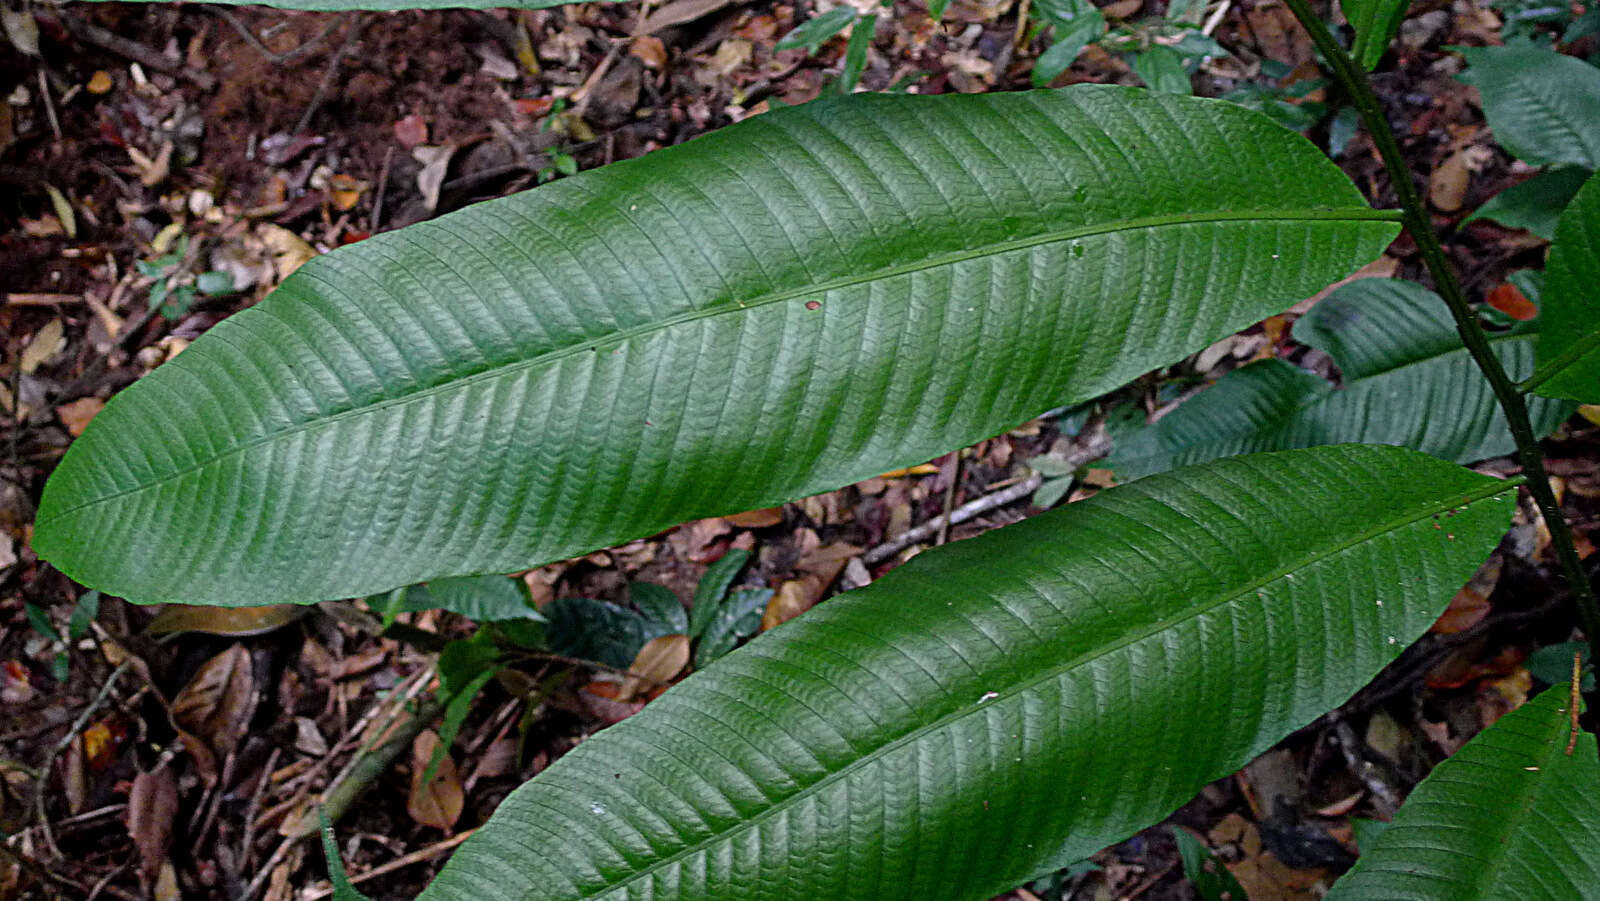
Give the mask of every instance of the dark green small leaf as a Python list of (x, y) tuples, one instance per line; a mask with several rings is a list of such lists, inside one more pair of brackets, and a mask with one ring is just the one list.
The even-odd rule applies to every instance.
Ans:
[(1348, 146), (1360, 129), (1360, 120), (1358, 112), (1354, 107), (1346, 106), (1340, 108), (1330, 121), (1328, 127), (1327, 149), (1331, 157), (1336, 159), (1343, 156)]
[(431, 609), (445, 609), (480, 622), (486, 622), (522, 618), (537, 618), (539, 614), (529, 601), (522, 585), (514, 579), (497, 575), (437, 578), (424, 585), (411, 586), (399, 607), (399, 612), (415, 612)]
[(732, 592), (727, 599), (718, 609), (698, 643), (694, 659), (696, 668), (700, 669), (733, 649), (741, 641), (760, 631), (763, 611), (774, 592), (770, 589), (744, 589)]
[(664, 630), (663, 634), (681, 633), (689, 629), (689, 617), (682, 603), (671, 590), (657, 584), (640, 582), (630, 584), (630, 600), (647, 621)]
[(530, 650), (547, 650), (548, 646), (545, 631), (546, 625), (542, 620), (524, 619), (498, 621), (491, 624), (495, 634), (506, 642), (519, 648)]
[(1539, 237), (1549, 240), (1553, 239), (1559, 217), (1590, 175), (1589, 170), (1573, 166), (1561, 166), (1497, 193), (1464, 221), (1469, 222), (1482, 219), (1492, 220), (1508, 227), (1524, 229)]
[(601, 600), (574, 597), (557, 599), (546, 606), (543, 612), (548, 619), (546, 635), (551, 651), (562, 655), (600, 662), (618, 669), (625, 669), (630, 666), (645, 643), (651, 639), (672, 632), (635, 612)]
[(68, 639), (74, 641), (88, 633), (91, 624), (98, 614), (102, 594), (96, 590), (91, 590), (84, 593), (79, 599), (69, 620), (68, 633)]
[(1034, 15), (1042, 21), (1055, 26), (1052, 44), (1036, 61), (1032, 76), (1033, 85), (1041, 87), (1047, 85), (1064, 72), (1076, 59), (1086, 46), (1101, 37), (1105, 30), (1105, 21), (1100, 11), (1087, 0), (1048, 0), (1033, 5)]
[[(198, 296), (196, 289), (193, 285), (184, 284), (172, 288), (168, 292), (166, 284), (162, 282), (164, 300), (159, 303), (161, 315), (170, 321), (175, 321), (180, 318), (191, 309)], [(152, 289), (152, 299), (157, 293)]]
[(438, 665), (442, 694), (453, 697), (480, 678), (484, 672), (491, 672), (500, 666), (499, 651), (492, 642), (493, 634), (488, 628), (480, 628), (469, 638), (450, 641), (440, 653)]
[[(1575, 655), (1581, 655), (1583, 671), (1591, 670), (1588, 646), (1585, 642), (1572, 641), (1559, 643), (1541, 648), (1530, 655), (1524, 665), (1534, 677), (1551, 686), (1569, 685)], [(1592, 685), (1594, 678), (1593, 672), (1585, 672), (1580, 682)]]
[(1035, 506), (1044, 509), (1052, 508), (1063, 498), (1073, 485), (1073, 479), (1069, 477), (1047, 479), (1035, 493), (1032, 501)]
[(742, 549), (731, 549), (721, 558), (709, 566), (698, 584), (690, 613), (687, 633), (692, 639), (699, 638), (710, 624), (717, 610), (725, 598), (729, 589), (749, 560), (750, 552)]
[(929, 0), (928, 7), (929, 16), (935, 22), (941, 21), (950, 0)]
[(428, 763), (421, 781), (422, 785), (430, 785), (471, 708), (471, 703), (498, 671), (498, 667), (485, 669), (451, 695), (443, 713), (438, 731), (438, 741)]
[(774, 45), (777, 50), (794, 49), (804, 47), (808, 53), (815, 54), (822, 44), (839, 33), (857, 17), (857, 11), (847, 4), (840, 4), (827, 12), (811, 19), (792, 30)]
[(54, 625), (45, 609), (31, 602), (25, 602), (25, 609), (27, 618), (33, 629), (41, 635), (54, 641), (61, 641), (62, 637)]
[(1236, 879), (1210, 850), (1189, 832), (1181, 827), (1173, 826), (1170, 831), (1177, 843), (1185, 875), (1201, 901), (1247, 901), (1248, 895)]
[(1151, 90), (1180, 95), (1190, 95), (1194, 92), (1190, 77), (1184, 66), (1184, 56), (1172, 48), (1160, 45), (1155, 45), (1133, 56), (1132, 65), (1136, 73)]

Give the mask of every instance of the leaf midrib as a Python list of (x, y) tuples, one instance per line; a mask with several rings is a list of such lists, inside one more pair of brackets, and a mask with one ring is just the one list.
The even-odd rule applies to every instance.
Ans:
[(997, 691), (997, 696), (978, 705), (951, 712), (886, 743), (753, 816), (732, 825), (597, 890), (580, 896), (591, 899), (629, 886), (681, 860), (708, 850), (712, 845), (749, 830), (874, 761), (966, 717), (979, 714), (1000, 703), (1023, 694), (1066, 673), (1191, 620), (1228, 605), (1266, 585), (1385, 534), (1399, 530), (1433, 516), (1465, 507), (1516, 490), (1524, 480), (1520, 476), (1484, 485), (1464, 494), (1451, 493), (1449, 500), (1439, 500), (1412, 515), (1400, 517), (1375, 526), (1347, 540), (1309, 554), (1295, 562), (1262, 575), (1231, 592), (1222, 593), (1210, 603), (1185, 608), (1180, 613), (1155, 622), (1038, 673), (1031, 678)]
[(699, 309), (690, 310), (510, 362), (500, 364), (450, 380), (308, 420), (240, 442), (186, 466), (169, 470), (156, 478), (76, 504), (38, 521), (37, 526), (43, 527), (93, 507), (169, 482), (251, 449), (293, 435), (392, 407), (414, 402), (589, 351), (595, 351), (685, 323), (884, 280), (982, 258), (1072, 240), (1141, 229), (1228, 222), (1329, 221), (1399, 222), (1401, 211), (1360, 207), (1335, 209), (1275, 210), (1266, 209), (1222, 210), (1134, 218), (1108, 224), (1063, 229), (929, 257), (919, 261), (880, 268), (867, 272)]

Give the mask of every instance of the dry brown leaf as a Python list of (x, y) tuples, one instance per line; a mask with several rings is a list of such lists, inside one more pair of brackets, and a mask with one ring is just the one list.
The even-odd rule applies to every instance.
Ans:
[(412, 148), (412, 156), (423, 165), (417, 176), (417, 186), (422, 195), (426, 209), (431, 212), (437, 207), (450, 162), (457, 148), (453, 145), (431, 146), (425, 145)]
[(57, 407), (56, 412), (63, 425), (73, 437), (80, 436), (88, 424), (105, 406), (105, 401), (95, 397), (85, 397)]
[(635, 38), (630, 48), (630, 54), (639, 59), (648, 69), (661, 69), (667, 61), (667, 53), (663, 40), (652, 35), (643, 35)]
[(735, 514), (725, 518), (734, 527), (753, 529), (765, 528), (781, 524), (784, 517), (782, 507), (773, 507)]
[(175, 869), (170, 860), (163, 860), (152, 891), (152, 898), (156, 901), (180, 901), (182, 896), (178, 883)]
[(154, 880), (166, 858), (171, 836), (172, 825), (177, 815), (178, 799), (177, 786), (171, 767), (163, 766), (155, 770), (138, 773), (133, 780), (128, 802), (126, 822), (128, 831), (139, 853), (141, 879), (147, 884)]
[[(235, 747), (253, 710), (255, 698), (252, 661), (248, 652), (240, 643), (235, 645), (203, 664), (190, 682), (173, 699), (171, 706), (173, 719), (186, 746), (195, 755), (197, 768), (208, 785), (216, 784), (216, 758), (225, 757)], [(216, 756), (206, 761), (207, 751)]]
[(256, 234), (271, 256), (277, 280), (281, 281), (318, 253), (294, 232), (280, 226), (268, 223), (257, 225)]
[(32, 337), (21, 352), (19, 364), (22, 373), (31, 374), (51, 359), (64, 348), (66, 342), (63, 323), (58, 319), (53, 319), (40, 328)]
[(672, 0), (654, 11), (633, 29), (633, 35), (647, 35), (671, 26), (693, 21), (732, 4), (734, 0)]
[(1435, 622), (1429, 630), (1436, 634), (1446, 635), (1455, 634), (1467, 630), (1480, 622), (1487, 616), (1491, 608), (1488, 600), (1483, 594), (1468, 586), (1458, 591), (1443, 614)]
[(640, 693), (647, 693), (668, 683), (687, 666), (690, 656), (690, 638), (683, 634), (673, 634), (656, 637), (647, 642), (639, 651), (618, 691), (617, 701), (633, 701)]
[(464, 806), (464, 793), (455, 764), (447, 749), (441, 759), (432, 782), (423, 785), (422, 779), (441, 740), (433, 730), (424, 730), (413, 742), (411, 768), (411, 786), (407, 802), (407, 811), (418, 824), (448, 831), (458, 821)]
[(147, 632), (157, 634), (180, 632), (195, 632), (236, 637), (253, 636), (267, 633), (299, 620), (309, 613), (311, 608), (304, 605), (287, 604), (231, 608), (198, 605), (168, 604), (146, 627)]

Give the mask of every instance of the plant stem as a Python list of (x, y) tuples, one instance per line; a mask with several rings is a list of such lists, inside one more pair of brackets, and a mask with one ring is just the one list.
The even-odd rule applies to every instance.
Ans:
[[(1463, 342), (1489, 382), (1510, 427), (1531, 496), (1542, 513), (1589, 644), (1591, 661), (1600, 661), (1600, 603), (1577, 554), (1574, 539), (1549, 482), (1536, 435), (1531, 426), (1523, 396), (1491, 350), (1487, 337), (1468, 301), (1439, 240), (1392, 131), (1364, 70), (1340, 47), (1307, 0), (1286, 0), (1287, 5), (1309, 34), (1336, 79), (1351, 97), (1388, 171), (1404, 215), (1404, 225), (1420, 249), (1437, 291), (1449, 308)], [(1599, 691), (1588, 698), (1591, 715), (1596, 713)]]

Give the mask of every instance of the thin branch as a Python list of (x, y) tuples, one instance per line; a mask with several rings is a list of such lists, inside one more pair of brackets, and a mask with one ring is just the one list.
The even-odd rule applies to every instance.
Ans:
[[(1575, 548), (1573, 536), (1549, 483), (1537, 437), (1531, 425), (1524, 398), (1490, 348), (1488, 338), (1468, 302), (1426, 210), (1390, 125), (1365, 73), (1337, 43), (1328, 28), (1306, 0), (1284, 0), (1325, 59), (1335, 79), (1347, 91), (1382, 158), (1402, 208), (1405, 225), (1422, 254), (1437, 291), (1448, 306), (1464, 344), (1490, 384), (1503, 411), (1517, 447), (1517, 455), (1527, 479), (1527, 487), (1544, 518), (1594, 659), (1600, 659), (1600, 603)], [(1600, 696), (1600, 690), (1589, 696), (1591, 710), (1596, 709)]]

